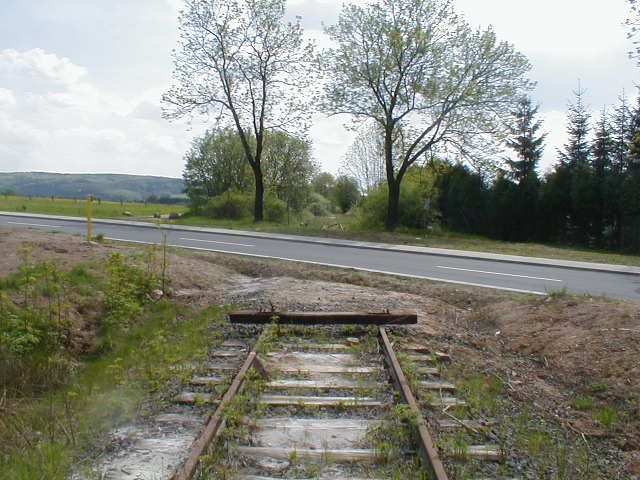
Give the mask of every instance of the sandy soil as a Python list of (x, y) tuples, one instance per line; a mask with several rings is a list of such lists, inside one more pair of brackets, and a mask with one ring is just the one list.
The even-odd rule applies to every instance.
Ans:
[[(625, 478), (640, 478), (640, 304), (601, 298), (565, 296), (535, 297), (343, 270), (211, 253), (174, 250), (169, 257), (169, 273), (174, 296), (199, 306), (217, 302), (238, 304), (245, 307), (314, 310), (359, 310), (406, 309), (418, 311), (420, 320), (415, 333), (450, 352), (454, 359), (504, 379), (508, 395), (516, 409), (525, 405), (589, 442), (596, 456), (600, 456)], [(33, 245), (32, 258), (53, 261), (65, 269), (82, 262), (101, 260), (112, 251), (131, 251), (139, 247), (113, 245), (85, 245), (79, 237), (26, 230), (1, 229), (0, 234), (0, 277), (19, 266), (19, 247), (25, 244)], [(613, 428), (605, 429), (587, 412), (572, 408), (572, 398), (589, 395), (597, 404), (615, 405), (621, 419)]]

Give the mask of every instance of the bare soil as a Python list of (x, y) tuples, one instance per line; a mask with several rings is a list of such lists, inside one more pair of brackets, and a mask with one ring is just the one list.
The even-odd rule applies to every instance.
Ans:
[[(583, 438), (609, 478), (640, 478), (640, 304), (597, 297), (564, 295), (537, 297), (317, 266), (176, 249), (169, 255), (169, 272), (173, 297), (202, 307), (211, 303), (230, 303), (245, 307), (290, 310), (359, 310), (372, 311), (404, 309), (417, 310), (420, 320), (414, 334), (449, 352), (455, 361), (481, 372), (497, 376), (503, 380), (506, 395), (515, 410), (526, 407), (571, 434)], [(109, 252), (137, 252), (140, 248), (120, 244), (88, 245), (79, 237), (29, 230), (0, 229), (0, 278), (20, 265), (19, 248), (26, 244), (33, 246), (32, 258), (57, 262), (64, 270), (80, 263), (103, 260)], [(592, 398), (596, 408), (613, 405), (619, 420), (606, 427), (588, 410), (576, 408), (574, 398)], [(85, 335), (90, 336), (91, 323), (87, 322)]]

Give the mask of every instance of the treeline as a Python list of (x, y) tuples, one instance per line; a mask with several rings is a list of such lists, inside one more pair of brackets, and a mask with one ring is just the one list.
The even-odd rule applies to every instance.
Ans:
[[(285, 17), (286, 0), (190, 2), (179, 16), (180, 40), (174, 54), (174, 84), (163, 96), (166, 118), (180, 118), (202, 113), (214, 114), (220, 128), (198, 140), (187, 157), (185, 178), (193, 209), (210, 216), (242, 218), (252, 209), (254, 221), (290, 219), (291, 212), (321, 212), (323, 206), (346, 211), (353, 203), (344, 196), (358, 188), (362, 197), (357, 211), (362, 222), (392, 230), (398, 227), (423, 228), (436, 223), (457, 231), (485, 234), (500, 239), (550, 241), (638, 251), (638, 179), (635, 144), (640, 142), (637, 111), (632, 112), (624, 98), (614, 112), (604, 112), (595, 125), (583, 103), (583, 92), (579, 90), (569, 112), (569, 143), (561, 150), (557, 167), (542, 178), (537, 169), (545, 139), (535, 108), (528, 96), (534, 85), (527, 77), (532, 65), (511, 43), (499, 40), (492, 28), (478, 30), (470, 25), (448, 0), (375, 0), (362, 3), (345, 3), (336, 23), (324, 29), (333, 46), (320, 52), (304, 40), (300, 20), (290, 24)], [(360, 128), (370, 127), (351, 148), (330, 194), (313, 186), (318, 175), (310, 158), (308, 141), (290, 132), (306, 132), (312, 114), (319, 111), (327, 115), (349, 115)], [(502, 158), (497, 152), (506, 133), (513, 158)]]
[(640, 105), (632, 110), (623, 95), (613, 111), (603, 110), (595, 122), (584, 105), (583, 90), (577, 90), (574, 102), (569, 106), (568, 125), (568, 143), (558, 153), (558, 161), (554, 169), (541, 178), (536, 171), (541, 154), (545, 135), (541, 133), (541, 122), (535, 120), (536, 109), (525, 99), (515, 113), (508, 145), (517, 152), (517, 160), (509, 160), (493, 182), (488, 183), (464, 166), (457, 165), (438, 178), (439, 197), (438, 204), (443, 225), (453, 230), (481, 234), (504, 240), (553, 242), (603, 248), (640, 251)]

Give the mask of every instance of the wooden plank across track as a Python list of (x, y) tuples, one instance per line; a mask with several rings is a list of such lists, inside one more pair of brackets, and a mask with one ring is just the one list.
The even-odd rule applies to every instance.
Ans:
[(267, 311), (235, 311), (229, 313), (229, 319), (231, 323), (244, 324), (266, 324), (270, 323), (308, 325), (358, 324), (363, 325), (402, 325), (417, 324), (417, 313), (407, 312), (289, 312)]

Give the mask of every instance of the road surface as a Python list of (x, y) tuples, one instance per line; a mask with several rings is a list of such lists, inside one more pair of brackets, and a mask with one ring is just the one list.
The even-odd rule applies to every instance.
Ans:
[[(259, 238), (238, 234), (170, 229), (134, 225), (106, 224), (96, 220), (94, 224), (94, 234), (102, 233), (106, 239), (146, 243), (161, 243), (162, 233), (166, 233), (168, 245), (201, 250), (277, 259), (348, 268), (453, 283), (542, 295), (565, 288), (572, 293), (584, 293), (640, 301), (640, 275), (575, 269), (557, 266), (533, 265), (475, 258), (466, 258), (391, 250), (384, 250), (332, 244), (309, 243), (278, 238), (269, 238), (264, 234)], [(84, 234), (87, 230), (84, 221), (18, 216), (0, 213), (0, 225), (17, 228), (34, 228), (50, 231)]]

